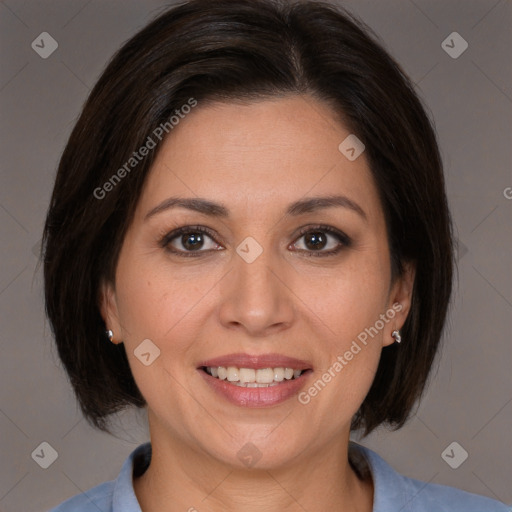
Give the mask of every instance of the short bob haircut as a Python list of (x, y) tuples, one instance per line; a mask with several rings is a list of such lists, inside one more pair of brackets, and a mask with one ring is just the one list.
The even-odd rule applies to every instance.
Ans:
[(59, 353), (87, 422), (99, 429), (110, 433), (107, 416), (134, 404), (138, 408), (147, 405), (132, 376), (123, 344), (109, 344), (99, 306), (99, 290), (102, 282), (114, 282), (117, 259), (145, 181), (159, 148), (149, 152), (127, 176), (109, 186), (107, 197), (97, 192), (146, 142), (148, 137), (193, 97), (198, 109), (210, 102), (248, 102), (299, 94), (308, 95), (328, 105), (336, 117), (367, 146), (365, 152), (385, 215), (393, 279), (402, 274), (405, 262), (415, 262), (416, 270), (411, 309), (401, 332), (404, 342), (384, 347), (372, 387), (352, 421), (351, 430), (364, 430), (364, 436), (381, 424), (400, 429), (423, 394), (442, 335), (449, 305), (455, 266), (453, 228), (447, 201), (441, 159), (433, 126), (409, 78), (383, 47), (369, 27), (339, 7), (317, 1), (248, 0), (192, 0), (166, 9), (121, 47), (108, 64), (86, 102), (61, 157), (44, 228), (43, 247), (46, 310)]

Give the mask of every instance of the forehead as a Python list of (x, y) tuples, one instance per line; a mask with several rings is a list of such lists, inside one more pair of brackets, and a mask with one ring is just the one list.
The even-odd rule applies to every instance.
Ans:
[(186, 115), (161, 144), (140, 201), (140, 211), (146, 211), (169, 196), (204, 197), (211, 198), (247, 215), (259, 215), (264, 211), (296, 201), (300, 197), (342, 194), (361, 204), (370, 216), (379, 214), (380, 207), (377, 192), (364, 153), (352, 162), (339, 150), (339, 146), (351, 133), (334, 114), (328, 105), (310, 97), (293, 96), (247, 103), (214, 103), (196, 107), (190, 114)]

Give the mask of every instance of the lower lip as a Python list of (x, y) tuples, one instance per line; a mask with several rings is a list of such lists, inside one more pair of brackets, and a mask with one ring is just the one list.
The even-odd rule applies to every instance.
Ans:
[(221, 395), (230, 402), (238, 406), (257, 408), (267, 407), (279, 404), (297, 394), (304, 385), (311, 370), (307, 370), (298, 379), (285, 380), (277, 385), (273, 386), (257, 388), (248, 388), (234, 385), (225, 380), (221, 380), (210, 375), (201, 369), (197, 369), (208, 385), (212, 387), (214, 391)]

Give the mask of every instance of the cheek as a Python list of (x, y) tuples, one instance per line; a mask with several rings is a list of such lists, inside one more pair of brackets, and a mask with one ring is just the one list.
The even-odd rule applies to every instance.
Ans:
[(208, 293), (214, 286), (217, 279), (214, 275), (208, 275), (203, 272), (195, 277), (193, 271), (177, 273), (164, 259), (145, 255), (138, 258), (120, 259), (116, 278), (119, 285), (117, 291), (119, 316), (125, 335), (125, 344), (133, 349), (143, 340), (149, 338), (158, 346), (173, 355), (185, 351), (188, 346), (187, 340), (195, 338), (190, 331), (199, 324), (191, 318), (201, 310), (203, 301)]
[(335, 404), (343, 410), (355, 413), (369, 390), (377, 369), (381, 353), (384, 328), (391, 319), (390, 315), (386, 316), (387, 293), (389, 285), (390, 272), (387, 263), (386, 253), (374, 250), (368, 250), (353, 254), (339, 272), (331, 273), (328, 280), (328, 286), (316, 286), (310, 289), (308, 303), (324, 324), (326, 336), (321, 336), (324, 356), (322, 366), (318, 372), (317, 379), (321, 380), (311, 394), (320, 393), (324, 384), (326, 389), (325, 398), (327, 403)]
[(308, 297), (307, 302), (322, 320), (330, 332), (335, 338), (340, 350), (348, 344), (367, 328), (373, 326), (381, 314), (385, 312), (390, 275), (385, 253), (373, 249), (352, 252), (349, 258), (334, 272), (330, 272), (323, 278), (316, 276), (316, 283), (308, 280), (308, 287), (304, 289), (303, 295)]
[[(172, 407), (183, 407), (188, 395), (179, 391), (184, 380), (181, 374), (183, 363), (192, 344), (190, 340), (196, 339), (193, 330), (198, 323), (191, 320), (200, 297), (204, 295), (204, 290), (188, 281), (177, 278), (166, 266), (151, 264), (151, 258), (120, 259), (116, 276), (118, 284), (117, 293), (118, 312), (124, 337), (123, 341), (133, 376), (141, 392), (152, 408), (159, 403)], [(151, 353), (149, 357), (151, 362), (147, 365), (138, 357), (147, 352)]]

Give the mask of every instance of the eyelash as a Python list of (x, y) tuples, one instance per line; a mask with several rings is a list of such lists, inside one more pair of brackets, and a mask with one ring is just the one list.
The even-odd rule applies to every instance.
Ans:
[[(322, 232), (327, 233), (337, 238), (340, 244), (337, 248), (326, 251), (318, 251), (298, 250), (308, 257), (316, 257), (333, 256), (339, 253), (343, 247), (349, 248), (352, 244), (352, 239), (342, 232), (329, 226), (323, 225), (306, 226), (301, 229), (296, 240), (308, 233), (315, 232)], [(170, 243), (176, 238), (184, 234), (204, 233), (208, 235), (212, 240), (216, 242), (213, 232), (208, 228), (201, 226), (184, 226), (164, 235), (159, 241), (159, 245), (167, 251), (173, 254), (184, 257), (198, 257), (203, 253), (212, 251), (181, 251), (170, 247)]]

